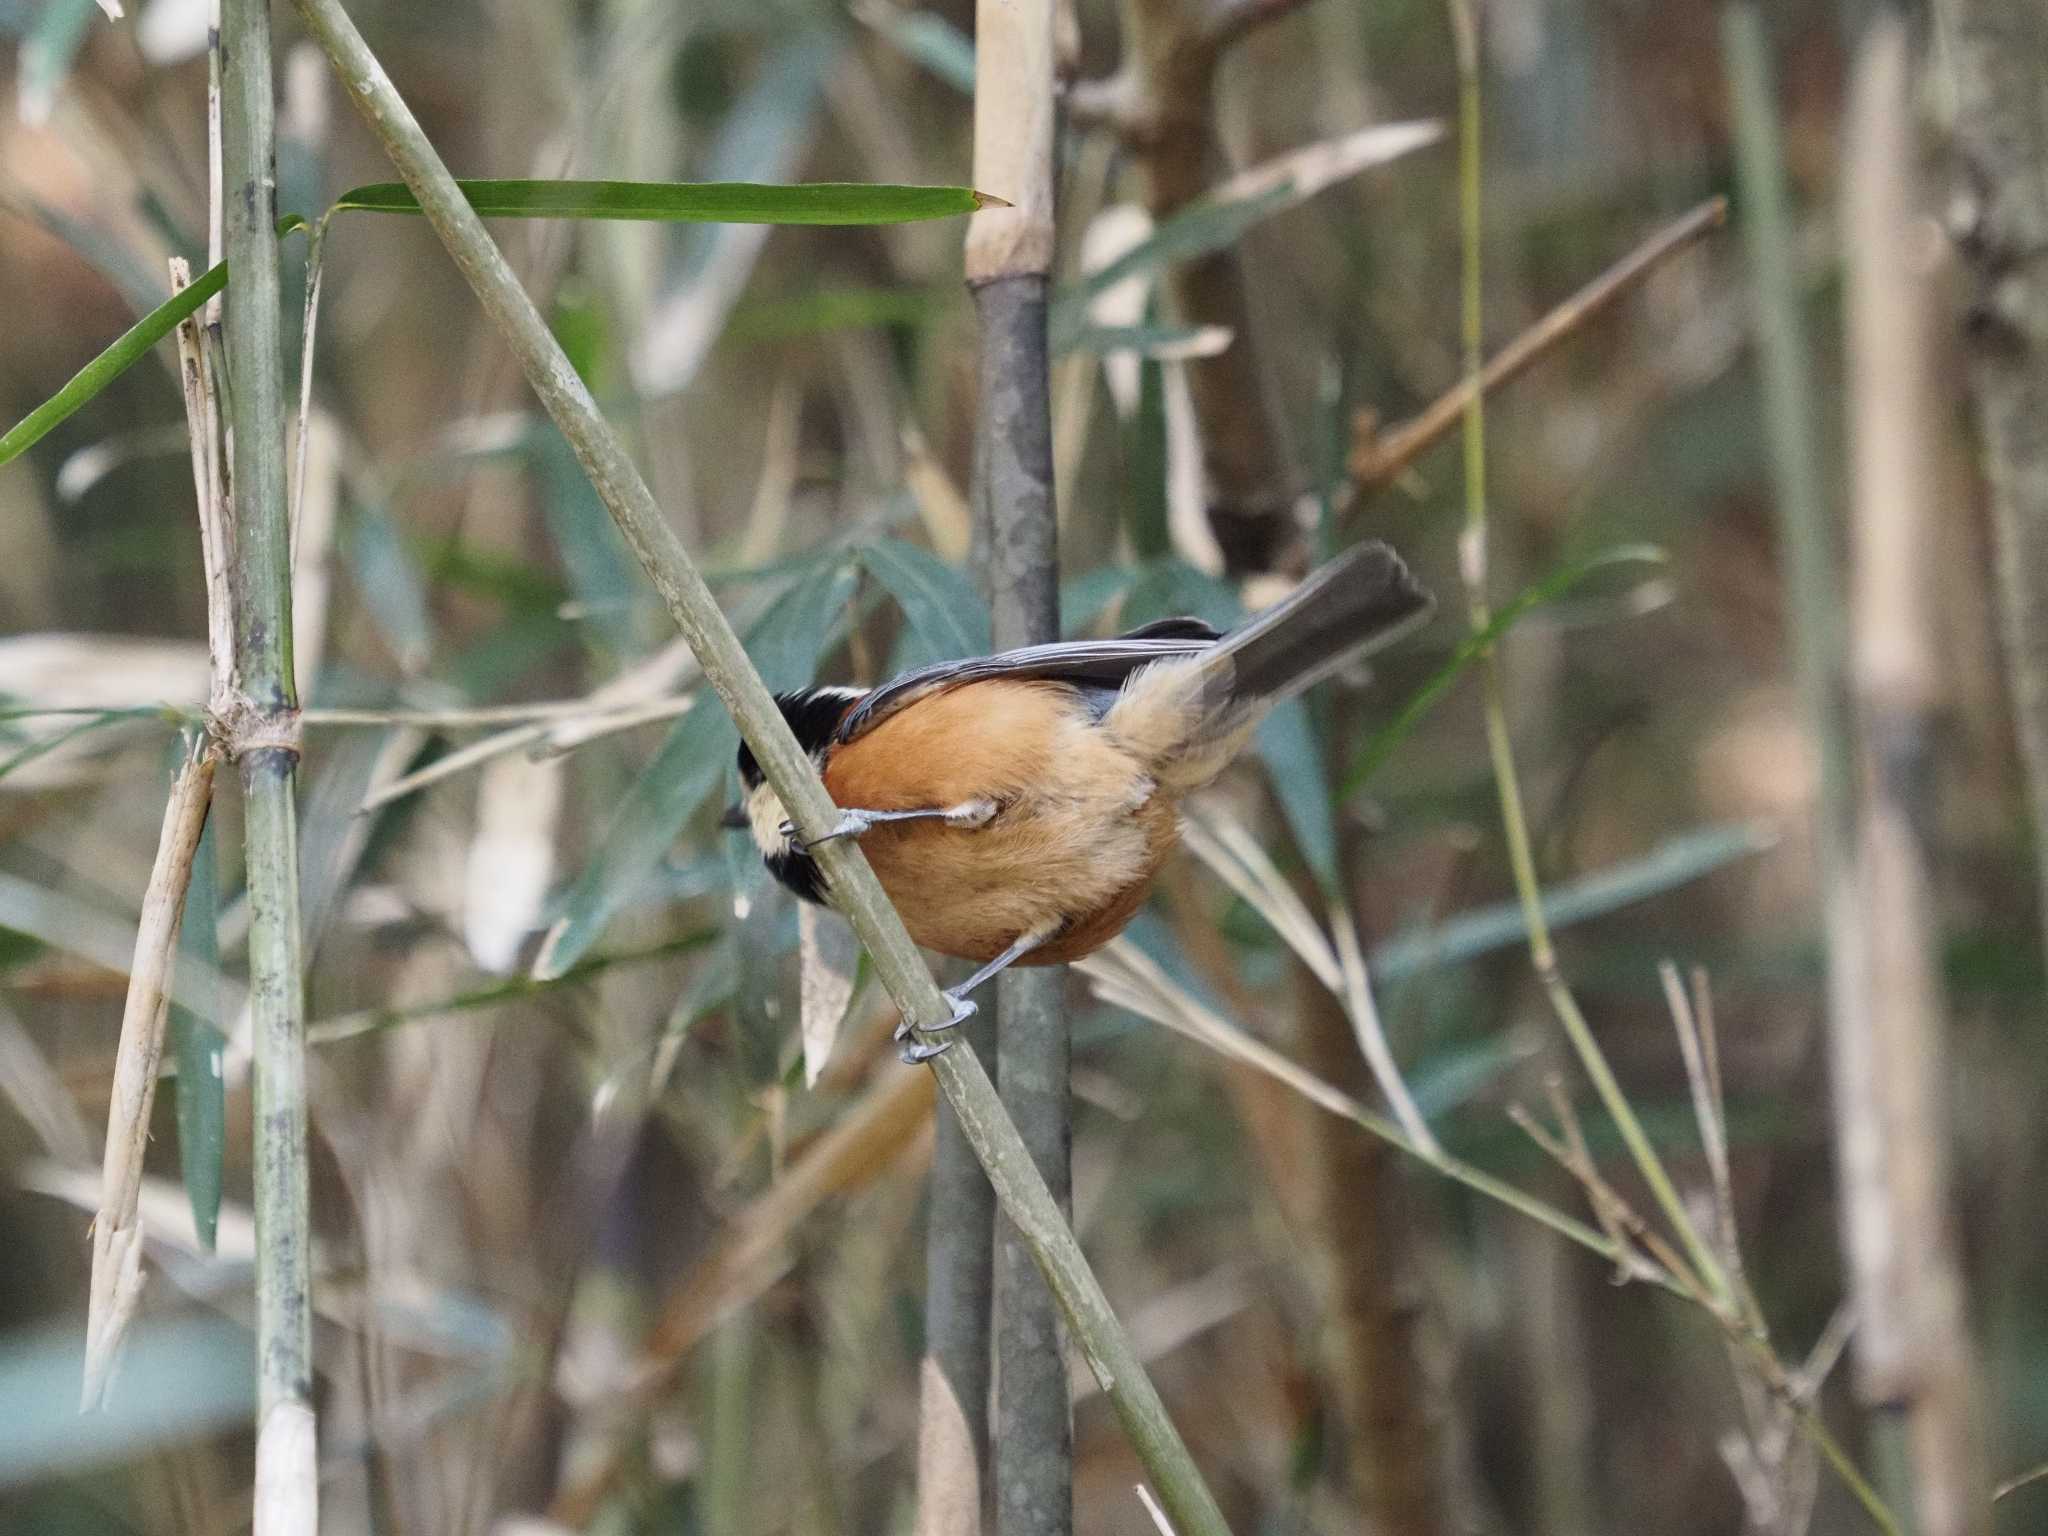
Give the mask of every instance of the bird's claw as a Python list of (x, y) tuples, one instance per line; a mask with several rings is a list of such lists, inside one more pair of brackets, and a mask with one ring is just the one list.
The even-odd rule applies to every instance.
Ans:
[(831, 829), (816, 839), (805, 840), (793, 821), (784, 821), (780, 829), (785, 840), (801, 851), (808, 852), (827, 842), (850, 837), (859, 837), (871, 830), (876, 823), (866, 812), (856, 809), (843, 809)]
[[(952, 1008), (952, 1016), (946, 1020), (925, 1027), (924, 1033), (933, 1034), (955, 1028), (979, 1012), (977, 1003), (948, 991), (941, 994)], [(934, 1045), (924, 1045), (914, 1042), (905, 1046), (903, 1061), (913, 1064), (929, 1058), (949, 1047), (950, 1041)], [(892, 1037), (898, 1042), (909, 1041), (914, 1028), (907, 1018), (900, 1021)]]
[(913, 1041), (905, 1044), (900, 1054), (901, 1061), (907, 1065), (920, 1065), (950, 1050), (957, 1041), (948, 1039), (943, 1041), (928, 1043)]

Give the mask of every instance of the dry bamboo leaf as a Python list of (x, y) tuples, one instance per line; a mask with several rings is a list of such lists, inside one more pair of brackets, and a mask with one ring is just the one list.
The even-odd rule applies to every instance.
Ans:
[(538, 923), (554, 870), (555, 835), (562, 799), (563, 766), (559, 759), (536, 761), (515, 752), (495, 759), (483, 770), (479, 786), (475, 831), (468, 850), (463, 909), (463, 938), (481, 970), (506, 975), (515, 968), (522, 943)]
[(1372, 126), (1278, 155), (1219, 184), (1207, 196), (1217, 204), (1249, 201), (1287, 184), (1296, 197), (1302, 199), (1366, 169), (1392, 161), (1442, 138), (1445, 125), (1434, 121), (1414, 121)]
[(305, 431), (303, 481), (292, 530), (293, 560), (292, 618), (295, 665), (302, 688), (310, 690), (317, 678), (326, 634), (326, 620), (333, 575), (337, 513), (340, 497), (341, 433), (333, 418), (323, 411), (314, 411)]
[(840, 917), (806, 902), (799, 907), (800, 968), (800, 1016), (806, 1087), (814, 1087), (830, 1056), (855, 989), (860, 951), (852, 930)]
[[(1153, 220), (1143, 209), (1130, 203), (1106, 207), (1088, 224), (1081, 241), (1081, 263), (1084, 273), (1104, 269), (1146, 240), (1153, 232)], [(1155, 276), (1151, 272), (1137, 272), (1110, 285), (1088, 303), (1089, 323), (1105, 329), (1127, 329), (1143, 323)], [(1141, 359), (1135, 352), (1117, 351), (1101, 358), (1104, 378), (1119, 419), (1129, 421), (1136, 413), (1139, 396)]]
[(143, 904), (117, 1056), (102, 1171), (101, 1204), (94, 1224), (82, 1409), (89, 1410), (100, 1403), (122, 1336), (140, 1298), (142, 1229), (137, 1212), (141, 1175), (168, 1011), (168, 982), (194, 857), (210, 804), (215, 759), (203, 755), (182, 767), (168, 796), (160, 841)]
[(1160, 1536), (1177, 1536), (1165, 1512), (1147, 1486), (1141, 1483), (1134, 1486), (1136, 1493)]
[(649, 1353), (658, 1368), (675, 1359), (729, 1310), (756, 1295), (779, 1270), (778, 1253), (788, 1234), (829, 1196), (867, 1182), (896, 1159), (931, 1114), (933, 1083), (929, 1074), (890, 1072), (845, 1116), (800, 1155), (785, 1174), (731, 1224), (730, 1234), (672, 1297), (650, 1341)]
[(902, 425), (903, 474), (935, 553), (951, 565), (966, 560), (970, 544), (970, 518), (966, 500), (933, 455), (921, 431), (907, 419)]
[[(156, 705), (197, 709), (208, 697), (206, 648), (189, 643), (81, 633), (39, 632), (0, 638), (0, 693), (16, 705), (76, 711), (115, 710)], [(90, 730), (27, 761), (0, 778), (0, 791), (29, 793), (70, 785), (88, 777), (87, 761), (133, 729), (119, 723), (106, 729)], [(79, 713), (10, 720), (9, 728), (15, 737), (0, 759), (69, 734), (85, 722)]]
[(0, 1002), (0, 1090), (35, 1133), (50, 1156), (59, 1162), (83, 1168), (90, 1162), (90, 1133), (70, 1093), (12, 1009)]
[(965, 1410), (934, 1357), (926, 1355), (921, 1364), (921, 1403), (917, 1477), (918, 1499), (914, 1536), (978, 1536), (980, 1529), (981, 1493), (979, 1469)]
[[(935, 1083), (930, 1073), (889, 1071), (841, 1120), (802, 1152), (784, 1175), (731, 1223), (725, 1239), (669, 1297), (634, 1376), (632, 1396), (643, 1397), (661, 1384), (686, 1351), (733, 1309), (758, 1296), (780, 1271), (779, 1255), (789, 1233), (829, 1196), (860, 1186), (911, 1153), (927, 1154)], [(550, 1517), (578, 1528), (587, 1524), (619, 1469), (618, 1452), (609, 1450), (589, 1473), (563, 1490), (549, 1511)]]

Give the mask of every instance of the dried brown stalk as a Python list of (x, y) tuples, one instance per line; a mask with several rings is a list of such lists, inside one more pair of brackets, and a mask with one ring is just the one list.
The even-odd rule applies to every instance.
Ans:
[(1933, 275), (1935, 252), (1918, 185), (1907, 30), (1897, 18), (1874, 23), (1859, 57), (1852, 85), (1844, 223), (1849, 269), (1848, 327), (1855, 495), (1851, 664), (1855, 695), (1858, 808), (1851, 884), (1860, 912), (1863, 1009), (1836, 1009), (1830, 1021), (1835, 1069), (1836, 1132), (1850, 1280), (1858, 1318), (1856, 1373), (1859, 1396), (1874, 1410), (1903, 1412), (1917, 1527), (1928, 1536), (1960, 1536), (1989, 1528), (1989, 1507), (1972, 1416), (1975, 1373), (1963, 1319), (1963, 1292), (1949, 1209), (1946, 1019), (1933, 874), (1935, 754), (1943, 692), (1933, 583), (1941, 545), (1934, 437), (1942, 412), (1935, 381)]
[[(1478, 389), (1489, 395), (1549, 355), (1555, 348), (1634, 289), (1670, 257), (1726, 223), (1727, 199), (1715, 196), (1654, 235), (1542, 317), (1482, 367)], [(1354, 423), (1354, 442), (1348, 465), (1354, 488), (1363, 495), (1386, 485), (1458, 425), (1475, 391), (1469, 374), (1413, 417), (1383, 432), (1372, 412), (1362, 412)]]
[(210, 750), (201, 750), (180, 768), (166, 804), (160, 840), (143, 902), (117, 1054), (103, 1161), (101, 1205), (94, 1222), (82, 1411), (101, 1404), (119, 1347), (140, 1298), (143, 1233), (137, 1210), (143, 1166), (168, 1014), (170, 977), (194, 858), (209, 809), (216, 757)]

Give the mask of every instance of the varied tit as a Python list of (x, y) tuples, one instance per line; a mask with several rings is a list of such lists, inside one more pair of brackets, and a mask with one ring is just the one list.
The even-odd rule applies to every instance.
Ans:
[[(1280, 602), (1225, 634), (1192, 617), (1161, 620), (1114, 639), (1052, 643), (920, 668), (875, 689), (814, 688), (777, 696), (783, 715), (818, 767), (841, 816), (826, 838), (856, 837), (914, 940), (930, 950), (982, 963), (972, 977), (948, 993), (956, 1025), (976, 1010), (965, 995), (1011, 964), (1050, 965), (1087, 956), (1117, 935), (1132, 919), (1177, 840), (1179, 801), (1219, 777), (1273, 705), (1426, 621), (1434, 602), (1387, 545), (1367, 542), (1321, 568)], [(774, 877), (806, 900), (830, 904), (831, 890), (749, 748), (737, 755), (746, 796), (726, 824), (749, 829)], [(946, 1047), (911, 1044), (904, 1060), (920, 1061)]]

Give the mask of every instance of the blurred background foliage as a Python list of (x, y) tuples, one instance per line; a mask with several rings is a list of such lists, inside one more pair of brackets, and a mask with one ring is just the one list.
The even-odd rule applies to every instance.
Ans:
[[(310, 707), (413, 713), (313, 729), (303, 775), (325, 1514), (333, 1531), (480, 1531), (542, 1510), (622, 1451), (590, 1529), (738, 1533), (908, 1530), (912, 1508), (928, 1091), (894, 1062), (886, 1001), (864, 988), (816, 1085), (800, 1065), (796, 913), (716, 819), (731, 792), (731, 729), (708, 698), (675, 721), (586, 713), (521, 725), (430, 724), (417, 712), (686, 691), (695, 676), (601, 507), (422, 224), (351, 214), (329, 238), (300, 580), (300, 683)], [(1616, 545), (1657, 545), (1662, 564), (1606, 564), (1524, 614), (1504, 641), (1510, 711), (1565, 962), (1622, 1077), (1684, 1183), (1700, 1185), (1696, 1133), (1655, 965), (1704, 965), (1713, 979), (1749, 1273), (1788, 1359), (1804, 1354), (1842, 1294), (1826, 1123), (1810, 759), (1791, 692), (1747, 290), (1737, 241), (1696, 244), (1489, 406), (1496, 602)], [(136, 715), (0, 720), (0, 1530), (234, 1531), (247, 1519), (248, 1078), (237, 1012), (240, 830), (224, 798), (181, 970), (177, 1093), (160, 1095), (149, 1167), (152, 1283), (110, 1420), (71, 1419), (93, 1181), (125, 967), (175, 730), (152, 706), (204, 700), (204, 597), (176, 379), (153, 358), (0, 474), (0, 690), (23, 705), (144, 708)], [(1372, 1416), (1408, 1392), (1461, 1530), (1727, 1532), (1753, 1516), (1723, 1458), (1745, 1416), (1718, 1339), (1697, 1315), (1423, 1169), (1391, 1167), (1352, 1126), (1199, 1045), (1093, 1000), (1076, 981), (1076, 1226), (1239, 1531), (1352, 1531), (1373, 1496)], [(867, 230), (504, 222), (495, 228), (776, 685), (854, 679), (984, 645), (988, 622), (965, 569), (975, 342), (956, 222)], [(960, 183), (970, 159), (971, 7), (594, 0), (363, 4), (359, 20), (458, 175)], [(1215, 813), (1251, 830), (1303, 892), (1344, 895), (1375, 963), (1385, 1029), (1430, 1125), (1449, 1148), (1574, 1210), (1576, 1192), (1505, 1116), (1567, 1064), (1522, 952), (1471, 680), (1459, 678), (1398, 742), (1379, 731), (1450, 660), (1462, 635), (1451, 600), (1431, 630), (1272, 726)], [(2002, 1474), (2048, 1457), (2042, 1252), (2038, 955), (2027, 834), (1988, 609), (1986, 536), (1960, 416), (1949, 447), (1948, 734), (1938, 790), (1959, 1194), (1993, 1465)], [(16, 83), (0, 117), (0, 416), (19, 419), (163, 294), (164, 257), (205, 251), (204, 4), (156, 0), (111, 26), (86, 2), (0, 3)], [(1507, 0), (1487, 7), (1487, 328), (1495, 347), (1665, 222), (1732, 184), (1729, 114), (1712, 7), (1623, 0)], [(1267, 212), (1232, 242), (1321, 547), (1389, 538), (1448, 600), (1457, 592), (1455, 449), (1358, 493), (1344, 467), (1360, 414), (1402, 421), (1457, 378), (1455, 158), (1446, 142)], [(1056, 364), (1065, 620), (1074, 632), (1241, 605), (1189, 516), (1173, 332), (1144, 298)], [(1316, 0), (1250, 35), (1220, 70), (1214, 114), (1229, 167), (1455, 105), (1449, 26), (1435, 0)], [(1350, 1092), (1371, 1095), (1272, 925), (1190, 857), (1133, 935), (1191, 994)], [(1786, 0), (1770, 9), (1829, 464), (1841, 464), (1835, 195), (1845, 62), (1869, 0)], [(388, 169), (286, 23), (280, 205), (308, 213)], [(1131, 1456), (1100, 1402), (1077, 1387), (1077, 1530), (1143, 1530)], [(1080, 276), (1084, 230), (1136, 196), (1130, 154), (1101, 129), (1063, 141), (1061, 274)], [(1104, 77), (1120, 55), (1115, 8), (1083, 0), (1075, 74)], [(1587, 1103), (1586, 1135), (1617, 1187), (1635, 1190), (1609, 1124)], [(1822, 1476), (1812, 1530), (1863, 1530), (1852, 1501)], [(2038, 1528), (2041, 1493), (2005, 1500), (2000, 1529)], [(1361, 1339), (1361, 1316), (1398, 1333), (1398, 1368)], [(374, 789), (436, 765), (438, 777), (362, 812)], [(286, 242), (293, 336), (305, 242)], [(1833, 1387), (1822, 1400), (1856, 1450), (1856, 1418)]]

